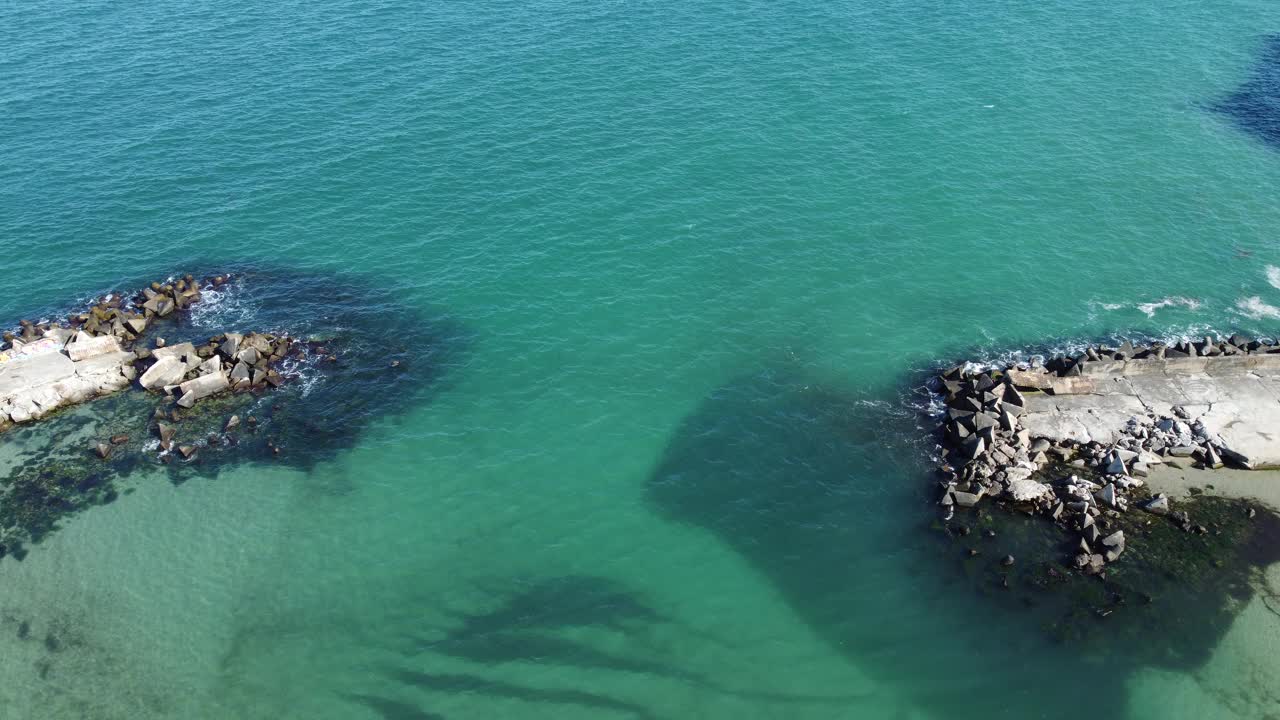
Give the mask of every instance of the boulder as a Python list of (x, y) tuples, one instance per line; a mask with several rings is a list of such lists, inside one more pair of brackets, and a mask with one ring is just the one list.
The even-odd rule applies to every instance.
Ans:
[(994, 428), (998, 423), (998, 419), (988, 412), (981, 412), (974, 415), (972, 420), (975, 431), (980, 431), (987, 428)]
[(215, 355), (208, 357), (198, 368), (199, 375), (204, 375), (221, 371), (222, 367), (221, 359)]
[(974, 435), (963, 444), (962, 449), (966, 458), (970, 460), (978, 458), (986, 452), (986, 445), (984, 439)]
[(99, 458), (106, 459), (110, 456), (112, 449), (110, 445), (103, 443), (98, 443), (96, 446), (95, 451)]
[(231, 384), (236, 385), (246, 384), (250, 382), (251, 376), (251, 372), (248, 365), (243, 361), (239, 361), (229, 375)]
[(1007, 372), (1012, 387), (1030, 389), (1046, 390), (1053, 388), (1053, 376), (1044, 372), (1023, 371), (1014, 369)]
[(1088, 557), (1088, 561), (1084, 571), (1088, 574), (1100, 574), (1105, 568), (1105, 557), (1100, 554), (1093, 554)]
[(226, 333), (225, 338), (218, 350), (229, 359), (234, 359), (239, 348), (243, 336), (237, 333)]
[(238, 427), (241, 421), (239, 415), (232, 415), (228, 420), (224, 428), (224, 431), (230, 431)]
[(195, 402), (203, 398), (225, 390), (230, 387), (230, 383), (225, 373), (221, 371), (207, 375), (203, 375), (194, 379), (184, 382), (179, 385), (181, 396), (178, 402), (179, 407), (191, 408)]
[(1163, 463), (1164, 459), (1159, 455), (1153, 452), (1145, 450), (1143, 450), (1138, 453), (1137, 459), (1139, 463), (1149, 466)]
[(1145, 511), (1158, 515), (1165, 515), (1169, 513), (1169, 501), (1167, 497), (1160, 496), (1151, 499), (1140, 506)]
[(117, 338), (113, 336), (101, 336), (83, 339), (78, 335), (75, 341), (67, 346), (67, 354), (74, 363), (108, 353), (121, 353), (122, 349)]
[(1105, 470), (1105, 473), (1111, 475), (1127, 475), (1128, 471), (1124, 462), (1118, 454), (1113, 453), (1112, 457)]
[(180, 383), (187, 372), (186, 364), (178, 357), (173, 355), (166, 355), (158, 359), (139, 379), (139, 384), (145, 389), (152, 390)]
[(1049, 486), (1030, 479), (1019, 479), (1010, 483), (1007, 491), (1010, 498), (1017, 502), (1030, 502), (1052, 494), (1052, 490)]
[(1118, 508), (1119, 506), (1115, 485), (1110, 482), (1102, 488), (1099, 494), (1099, 499), (1108, 506), (1114, 508)]
[(1095, 543), (1098, 541), (1100, 534), (1096, 523), (1091, 523), (1084, 528), (1081, 534), (1085, 540), (1091, 544)]

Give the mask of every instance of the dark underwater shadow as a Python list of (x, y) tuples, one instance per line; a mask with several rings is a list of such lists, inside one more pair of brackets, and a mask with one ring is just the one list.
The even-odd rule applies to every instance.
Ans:
[[(656, 710), (636, 700), (616, 697), (597, 685), (611, 677), (638, 677), (699, 688), (707, 692), (750, 701), (846, 709), (866, 698), (854, 694), (807, 695), (730, 687), (684, 665), (683, 661), (652, 641), (655, 631), (730, 646), (726, 642), (654, 610), (642, 594), (614, 580), (585, 574), (536, 578), (516, 578), (486, 589), (496, 601), (489, 609), (442, 613), (454, 621), (442, 627), (426, 626), (402, 635), (402, 664), (379, 667), (376, 671), (411, 691), (469, 696), (472, 701), (483, 703), (486, 698), (565, 706), (647, 719), (663, 717)], [(582, 678), (568, 687), (536, 687), (486, 677), (486, 669), (513, 665), (565, 668), (564, 678)], [(473, 671), (437, 673), (425, 670), (442, 659), (461, 660), (475, 667)], [(626, 650), (602, 650), (602, 640), (614, 640), (625, 635)]]
[(361, 694), (342, 694), (343, 699), (366, 706), (384, 720), (444, 720), (444, 716), (424, 710), (416, 704), (395, 700), (380, 696)]
[(1248, 80), (1235, 91), (1222, 100), (1212, 105), (1211, 109), (1230, 118), (1235, 125), (1274, 149), (1280, 149), (1280, 35), (1268, 35), (1263, 39), (1261, 48)]
[[(361, 275), (263, 266), (220, 266), (209, 270), (232, 275), (229, 284), (210, 291), (189, 311), (153, 324), (143, 339), (147, 348), (160, 336), (171, 344), (188, 340), (200, 343), (224, 331), (285, 333), (306, 343), (303, 355), (285, 360), (281, 369), (290, 379), (278, 389), (257, 393), (234, 393), (206, 399), (189, 410), (180, 410), (175, 445), (192, 445), (198, 451), (188, 462), (174, 454), (161, 458), (156, 455), (154, 411), (176, 409), (166, 397), (132, 388), (7, 432), (4, 440), (31, 445), (17, 468), (2, 480), (10, 501), (0, 505), (0, 555), (9, 550), (21, 558), (23, 542), (36, 542), (53, 530), (61, 519), (87, 507), (118, 499), (116, 480), (144, 467), (161, 468), (174, 483), (216, 475), (225, 468), (247, 463), (267, 463), (308, 470), (358, 445), (374, 423), (395, 422), (445, 391), (470, 354), (474, 336), (446, 310), (410, 298), (406, 288)], [(92, 445), (116, 434), (129, 436), (105, 462), (91, 453)], [(86, 425), (96, 428), (94, 442), (44, 442), (42, 438), (74, 437)], [(113, 289), (124, 293), (145, 285), (153, 273)], [(223, 432), (227, 420), (234, 413), (246, 421), (234, 432)], [(76, 307), (40, 312), (35, 317), (60, 317)]]
[[(1196, 611), (1179, 614), (1176, 632), (1112, 642), (1105, 650), (1051, 640), (1042, 627), (1062, 610), (1058, 604), (1004, 594), (980, 595), (955, 555), (940, 551), (930, 532), (929, 468), (917, 418), (898, 397), (869, 402), (776, 369), (766, 369), (719, 387), (680, 425), (649, 480), (648, 497), (659, 512), (670, 519), (705, 529), (749, 560), (814, 631), (873, 678), (942, 717), (1058, 717), (1066, 707), (1092, 718), (1126, 717), (1126, 679), (1132, 670), (1164, 658), (1162, 645), (1177, 642), (1182, 653), (1178, 667), (1193, 667), (1208, 655), (1224, 627), (1200, 627)], [(1086, 692), (1066, 678), (1088, 678)], [(991, 548), (987, 566), (1002, 555)]]

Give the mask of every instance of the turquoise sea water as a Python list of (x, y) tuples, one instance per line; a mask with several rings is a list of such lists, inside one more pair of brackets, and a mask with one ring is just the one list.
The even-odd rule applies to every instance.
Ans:
[[(949, 359), (1122, 333), (1159, 335), (1234, 329), (1274, 334), (1280, 321), (1279, 152), (1212, 107), (1247, 81), (1280, 12), (1275, 3), (678, 3), (666, 2), (242, 3), (8, 3), (0, 11), (0, 320), (10, 321), (171, 272), (263, 267), (324, 276), (387, 313), (454, 327), (442, 374), (312, 465), (246, 463), (175, 486), (156, 468), (131, 474), (132, 495), (73, 517), (20, 561), (0, 561), (0, 718), (1256, 718), (1278, 714), (1280, 619), (1252, 604), (1231, 627), (1202, 632), (1193, 614), (1169, 629), (1190, 646), (1057, 644), (1040, 632), (1035, 616), (975, 593), (927, 537), (929, 490), (910, 389), (920, 370)], [(231, 296), (204, 317), (211, 327), (255, 318)], [(344, 423), (341, 403), (318, 421)]]

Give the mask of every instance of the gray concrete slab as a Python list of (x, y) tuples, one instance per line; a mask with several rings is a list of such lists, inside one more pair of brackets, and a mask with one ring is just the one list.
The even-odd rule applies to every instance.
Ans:
[(1054, 386), (1058, 394), (1029, 392), (1026, 396), (1027, 412), (1022, 424), (1034, 436), (1060, 441), (1111, 443), (1119, 436), (1132, 416), (1153, 412), (1160, 416), (1172, 416), (1174, 406), (1182, 408), (1194, 421), (1198, 420), (1228, 448), (1245, 456), (1256, 466), (1280, 466), (1280, 355), (1242, 356), (1090, 363), (1085, 372), (1093, 380), (1091, 391), (1063, 394), (1064, 386)]

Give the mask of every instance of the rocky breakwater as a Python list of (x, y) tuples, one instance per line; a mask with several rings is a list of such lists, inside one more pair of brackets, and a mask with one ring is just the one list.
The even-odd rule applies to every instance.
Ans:
[(260, 389), (279, 386), (285, 381), (275, 366), (289, 354), (296, 344), (288, 337), (261, 333), (226, 333), (213, 337), (198, 347), (190, 342), (169, 346), (162, 345), (145, 353), (147, 365), (139, 378), (139, 385), (146, 390), (158, 391), (174, 397), (179, 407), (190, 408), (200, 399), (226, 391)]
[[(107, 295), (84, 312), (71, 315), (64, 321), (38, 323), (23, 319), (15, 332), (4, 332), (0, 350), (0, 431), (14, 424), (36, 420), (61, 407), (76, 404), (126, 388), (136, 376), (134, 344), (154, 321), (190, 307), (201, 299), (201, 284), (189, 275), (173, 282), (153, 283), (131, 299), (117, 294)], [(204, 281), (209, 287), (225, 283), (225, 277), (220, 276)]]
[(1150, 495), (1143, 480), (1152, 466), (1164, 463), (1248, 468), (1280, 466), (1280, 346), (1270, 340), (1234, 337), (1145, 346), (1091, 347), (1078, 354), (990, 369), (966, 364), (941, 373), (932, 386), (943, 402), (941, 454), (941, 503), (945, 520), (985, 502), (1044, 517), (1069, 533), (1067, 566), (1094, 575), (1121, 559), (1126, 550), (1125, 515), (1137, 510), (1165, 519), (1188, 533), (1204, 534), (1215, 531), (1164, 495)]
[(190, 408), (199, 400), (219, 393), (279, 387), (285, 380), (276, 367), (286, 356), (303, 352), (297, 343), (286, 336), (252, 332), (219, 334), (204, 343), (182, 342), (168, 346), (163, 338), (156, 338), (152, 348), (144, 347), (143, 334), (202, 300), (202, 289), (217, 288), (228, 280), (218, 275), (199, 283), (190, 275), (172, 282), (155, 282), (131, 297), (109, 294), (86, 311), (69, 316), (65, 322), (21, 322), (17, 332), (4, 333), (4, 344), (0, 351), (0, 429), (41, 418), (55, 410), (125, 389), (136, 379), (140, 388), (169, 395), (181, 408)]

